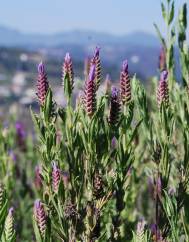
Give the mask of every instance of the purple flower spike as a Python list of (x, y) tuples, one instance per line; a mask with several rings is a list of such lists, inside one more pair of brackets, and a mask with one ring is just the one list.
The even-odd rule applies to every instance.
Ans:
[(95, 65), (95, 87), (97, 91), (100, 85), (101, 79), (101, 67), (100, 52), (100, 48), (98, 47), (96, 47), (94, 53), (94, 55), (91, 61), (91, 66)]
[(96, 96), (95, 79), (95, 65), (92, 65), (90, 68), (90, 70), (88, 78), (85, 84), (84, 99), (85, 108), (88, 115), (90, 118), (93, 115), (96, 109)]
[(116, 87), (112, 87), (112, 91), (111, 96), (110, 105), (109, 122), (110, 124), (114, 126), (115, 125), (118, 123), (120, 114), (120, 109), (121, 107), (119, 97), (119, 92), (117, 88)]
[(120, 74), (120, 89), (121, 101), (124, 103), (122, 104), (126, 103), (126, 104), (130, 102), (131, 100), (131, 89), (130, 78), (128, 70), (128, 62), (126, 59), (123, 63), (122, 68), (122, 70)]
[(53, 162), (52, 178), (52, 187), (54, 192), (57, 193), (58, 193), (59, 185), (61, 178), (61, 174), (60, 170), (56, 164), (57, 163)]
[(162, 72), (160, 78), (159, 84), (157, 92), (157, 99), (158, 105), (160, 108), (162, 102), (163, 104), (164, 102), (166, 109), (169, 105), (169, 95), (168, 84), (167, 80), (168, 76), (168, 72), (166, 70)]
[(34, 214), (35, 220), (37, 224), (39, 231), (43, 239), (44, 237), (45, 239), (45, 234), (47, 226), (47, 217), (45, 212), (44, 207), (40, 200), (38, 199), (37, 199), (34, 204)]
[(44, 64), (41, 62), (38, 66), (38, 72), (37, 89), (37, 95), (40, 105), (43, 106), (45, 101), (46, 96), (48, 91), (49, 85), (47, 79), (47, 73), (46, 75)]
[(15, 125), (16, 133), (16, 139), (18, 147), (23, 151), (26, 151), (26, 134), (23, 123), (19, 121), (17, 121)]
[(62, 78), (63, 82), (63, 86), (64, 86), (66, 78), (68, 78), (69, 85), (72, 91), (74, 87), (74, 78), (73, 65), (71, 57), (69, 53), (66, 53), (64, 60), (63, 67), (62, 72), (63, 70), (63, 74)]

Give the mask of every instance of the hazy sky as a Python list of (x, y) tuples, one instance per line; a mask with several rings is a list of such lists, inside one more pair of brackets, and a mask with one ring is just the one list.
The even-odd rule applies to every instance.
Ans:
[[(90, 30), (103, 31), (118, 34), (122, 34), (138, 30), (154, 33), (153, 21), (157, 23), (162, 27), (162, 20), (160, 6), (160, 0), (84, 0), (0, 0), (0, 25), (8, 26), (26, 32), (51, 33), (73, 29), (85, 29)], [(178, 12), (178, 6), (188, 0), (176, 0), (176, 9)]]

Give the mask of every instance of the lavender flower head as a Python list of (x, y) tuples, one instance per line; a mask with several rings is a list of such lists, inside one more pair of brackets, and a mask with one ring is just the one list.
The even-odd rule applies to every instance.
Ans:
[(84, 99), (85, 109), (89, 117), (91, 117), (94, 113), (96, 109), (96, 96), (95, 79), (95, 65), (92, 65), (90, 68), (90, 70), (88, 78), (85, 84)]
[(118, 123), (120, 114), (120, 109), (121, 107), (119, 97), (119, 92), (117, 88), (116, 87), (112, 87), (111, 96), (110, 105), (109, 122), (112, 125), (116, 125)]
[(34, 217), (38, 227), (40, 233), (43, 239), (45, 236), (45, 234), (47, 226), (47, 217), (45, 212), (44, 207), (43, 205), (39, 199), (37, 199), (34, 204)]
[(44, 64), (41, 62), (38, 66), (38, 71), (37, 88), (37, 95), (40, 105), (43, 106), (45, 102), (45, 100), (49, 87), (48, 81), (47, 78), (47, 73), (46, 75)]
[(53, 162), (52, 167), (52, 187), (54, 192), (57, 193), (58, 193), (59, 185), (61, 178), (61, 174), (60, 170), (55, 162)]
[(66, 53), (63, 65), (63, 77), (62, 75), (63, 82), (63, 87), (65, 84), (66, 78), (68, 78), (69, 85), (71, 90), (73, 90), (74, 84), (74, 78), (73, 65), (71, 57), (69, 53)]
[(98, 47), (96, 47), (94, 53), (94, 55), (91, 61), (91, 66), (94, 65), (95, 65), (95, 87), (97, 91), (100, 85), (101, 79), (101, 67), (100, 52), (100, 48)]
[(15, 125), (16, 133), (16, 138), (17, 144), (22, 151), (25, 151), (26, 149), (26, 134), (23, 123), (19, 121), (17, 121)]
[(131, 89), (130, 78), (128, 70), (128, 62), (126, 59), (123, 63), (122, 68), (120, 75), (120, 89), (121, 101), (124, 103), (129, 103), (131, 100)]
[(163, 103), (165, 104), (165, 107), (168, 107), (169, 105), (169, 96), (168, 83), (167, 79), (168, 77), (168, 73), (165, 69), (161, 74), (158, 88), (157, 93), (157, 99), (158, 105), (160, 108), (162, 102)]

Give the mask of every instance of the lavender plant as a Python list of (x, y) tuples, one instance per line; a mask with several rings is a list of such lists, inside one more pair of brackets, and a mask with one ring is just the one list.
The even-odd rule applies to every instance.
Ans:
[[(187, 22), (187, 7), (185, 3), (180, 9), (178, 19), (174, 18), (174, 0), (166, 0), (167, 8), (162, 2), (162, 13), (168, 30), (164, 39), (156, 25), (162, 47), (159, 59), (159, 68), (158, 78), (153, 78), (150, 92), (146, 90), (138, 79), (137, 74), (132, 76), (129, 70), (129, 63), (125, 60), (122, 64), (118, 83), (113, 83), (112, 88), (109, 76), (105, 82), (105, 88), (98, 88), (103, 84), (102, 69), (99, 48), (95, 49), (92, 59), (87, 59), (83, 89), (76, 104), (73, 94), (75, 81), (72, 57), (67, 53), (64, 59), (62, 74), (63, 88), (62, 93), (67, 100), (65, 106), (58, 106), (55, 102), (44, 64), (39, 63), (36, 87), (39, 111), (31, 113), (37, 136), (36, 140), (30, 138), (22, 122), (13, 120), (9, 127), (0, 127), (0, 235), (1, 241), (35, 241), (39, 242), (68, 241), (99, 241), (168, 242), (189, 241), (188, 189), (189, 181), (189, 140), (188, 69)], [(174, 71), (175, 25), (177, 19), (178, 43), (183, 84), (177, 83)], [(33, 229), (31, 229), (31, 218), (33, 218)], [(35, 149), (32, 145), (37, 142)]]

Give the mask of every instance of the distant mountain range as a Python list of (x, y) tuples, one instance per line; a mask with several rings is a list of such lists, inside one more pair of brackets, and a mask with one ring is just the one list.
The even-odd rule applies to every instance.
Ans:
[(131, 73), (136, 73), (141, 79), (146, 80), (150, 77), (157, 74), (158, 62), (160, 47), (160, 43), (158, 39), (155, 35), (139, 31), (120, 36), (111, 34), (91, 31), (76, 30), (51, 34), (37, 34), (25, 33), (9, 28), (0, 26), (0, 47), (14, 48), (15, 47), (27, 51), (36, 51), (42, 55), (46, 55), (45, 59), (56, 62), (57, 61), (62, 62), (66, 52), (70, 52), (73, 58), (76, 67), (81, 66), (85, 57), (92, 55), (95, 46), (101, 46), (101, 56), (103, 67), (105, 70), (104, 76), (108, 72), (114, 78), (118, 77), (122, 61), (126, 58), (129, 62), (129, 68)]
[(38, 47), (56, 47), (64, 45), (72, 44), (77, 45), (103, 45), (107, 44), (112, 45), (119, 45), (140, 46), (151, 47), (158, 46), (159, 42), (155, 35), (143, 32), (137, 32), (131, 33), (126, 35), (118, 36), (112, 34), (90, 31), (76, 30), (63, 32), (52, 34), (37, 34), (23, 33), (19, 31), (6, 27), (0, 26), (0, 46), (13, 47), (29, 47), (33, 48)]

